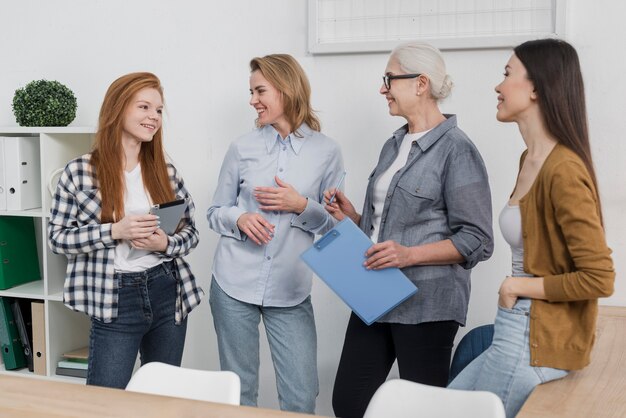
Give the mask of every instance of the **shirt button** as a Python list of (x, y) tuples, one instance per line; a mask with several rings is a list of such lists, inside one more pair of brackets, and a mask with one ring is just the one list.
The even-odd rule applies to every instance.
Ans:
[(282, 150), (285, 151), (286, 149), (285, 145), (284, 147), (283, 145)]
[(279, 172), (283, 172), (283, 168), (279, 168)]
[(234, 233), (234, 229), (231, 229), (231, 233)]
[(266, 259), (269, 260), (271, 259), (271, 256), (266, 256)]
[(391, 197), (391, 195), (387, 195), (387, 199), (390, 199)]
[(277, 215), (280, 213), (277, 211), (273, 211), (274, 214)]
[(531, 346), (534, 348), (537, 348), (538, 346), (538, 344), (537, 343), (533, 343)]
[(305, 220), (302, 224), (302, 225), (306, 225), (307, 223)]
[(533, 364), (535, 365), (539, 364), (539, 361), (537, 360), (533, 360)]

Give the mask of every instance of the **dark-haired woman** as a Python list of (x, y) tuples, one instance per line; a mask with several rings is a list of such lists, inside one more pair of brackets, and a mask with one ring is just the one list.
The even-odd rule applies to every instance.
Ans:
[(603, 228), (600, 203), (589, 144), (583, 82), (577, 54), (572, 46), (561, 40), (545, 39), (526, 42), (515, 48), (514, 53), (505, 67), (504, 80), (495, 89), (498, 94), (497, 120), (517, 123), (527, 148), (522, 155), (516, 184), (499, 217), (501, 230), (512, 251), (512, 274), (501, 283), (493, 344), (458, 375), (449, 388), (490, 391), (502, 398), (508, 418), (514, 417), (534, 388), (539, 384), (564, 377), (569, 371), (584, 368), (589, 362), (594, 338), (598, 298), (612, 295), (615, 275)]

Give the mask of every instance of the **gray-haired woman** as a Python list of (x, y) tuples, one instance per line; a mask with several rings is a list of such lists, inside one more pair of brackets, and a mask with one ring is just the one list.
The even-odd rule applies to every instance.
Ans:
[[(484, 163), (477, 149), (464, 132), (457, 127), (456, 116), (442, 114), (437, 103), (449, 94), (452, 84), (440, 52), (430, 45), (412, 42), (400, 45), (392, 52), (387, 65), (380, 92), (387, 99), (390, 115), (403, 117), (408, 123), (396, 131), (384, 144), (376, 167), (370, 175), (362, 214), (358, 214), (346, 196), (340, 190), (327, 209), (336, 219), (351, 218), (376, 243), (367, 251), (365, 264), (368, 269), (399, 267), (419, 289), (418, 293), (401, 304), (374, 324), (367, 326), (353, 313), (349, 321), (333, 394), (333, 408), (338, 417), (361, 417), (377, 388), (384, 382), (393, 363), (397, 359), (401, 378), (431, 385), (446, 386), (453, 341), (459, 326), (465, 324), (470, 291), (470, 269), (490, 256), (493, 250), (491, 197)], [(325, 191), (327, 204), (334, 190)]]

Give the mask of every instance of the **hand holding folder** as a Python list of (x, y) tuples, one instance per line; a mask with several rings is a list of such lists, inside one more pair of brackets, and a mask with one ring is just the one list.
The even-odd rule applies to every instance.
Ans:
[(301, 255), (302, 260), (361, 318), (368, 326), (418, 291), (417, 287), (397, 268), (388, 268), (380, 270), (367, 270), (363, 265), (366, 250), (373, 245), (371, 240), (347, 217), (328, 232)]

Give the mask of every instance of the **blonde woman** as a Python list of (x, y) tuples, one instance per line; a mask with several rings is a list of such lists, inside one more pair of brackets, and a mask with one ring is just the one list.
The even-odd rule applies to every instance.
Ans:
[(258, 128), (234, 141), (225, 156), (212, 204), (207, 214), (210, 227), (220, 235), (213, 265), (210, 303), (217, 335), (221, 368), (236, 372), (241, 378), (241, 404), (253, 406), (257, 405), (259, 362), (259, 324), (262, 317), (268, 339), (276, 375), (280, 407), (284, 410), (314, 413), (318, 384), (316, 357), (316, 332), (310, 295), (312, 274), (298, 257), (312, 244), (315, 234), (324, 233), (334, 225), (334, 220), (323, 208), (323, 191), (335, 185), (343, 172), (342, 154), (335, 141), (320, 133), (320, 124), (311, 107), (309, 83), (303, 70), (293, 57), (281, 53), (253, 59), (250, 63), (250, 104), (256, 111)]

